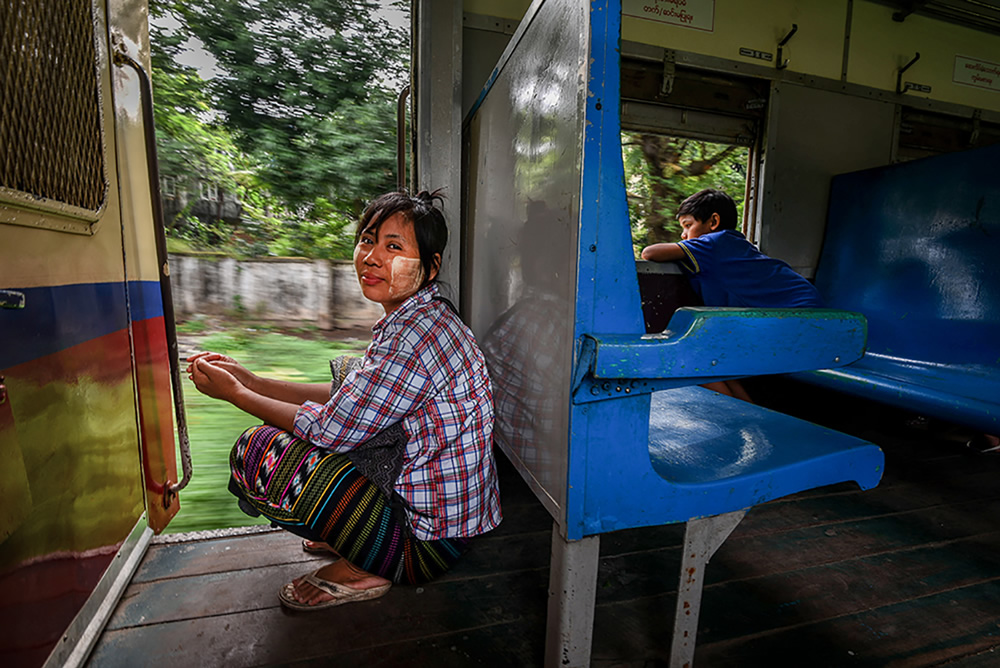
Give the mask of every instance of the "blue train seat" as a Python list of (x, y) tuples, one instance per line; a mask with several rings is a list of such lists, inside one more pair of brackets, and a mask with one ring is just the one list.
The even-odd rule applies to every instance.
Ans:
[[(564, 638), (583, 617), (590, 624), (592, 612), (573, 610), (575, 593), (582, 589), (579, 583), (596, 580), (596, 547), (599, 534), (619, 529), (686, 522), (671, 654), (671, 665), (692, 664), (704, 574), (708, 560), (752, 507), (797, 492), (851, 480), (867, 490), (879, 483), (885, 462), (880, 448), (859, 439), (707, 390), (696, 384), (720, 379), (772, 373), (779, 369), (816, 368), (829, 364), (847, 364), (862, 357), (866, 339), (865, 319), (859, 314), (828, 310), (695, 308), (679, 308), (662, 335), (586, 335), (580, 345), (571, 401), (591, 415), (586, 436), (571, 440), (570, 449), (585, 452), (583, 540), (569, 543), (554, 529), (551, 593), (563, 591), (563, 600), (550, 598), (550, 621)], [(628, 420), (625, 398), (650, 393), (648, 404), (637, 400), (640, 424)], [(566, 557), (566, 553), (582, 552), (588, 556)]]
[(553, 517), (546, 665), (589, 666), (600, 535), (615, 530), (672, 523), (686, 523), (671, 664), (692, 664), (705, 564), (751, 507), (791, 493), (849, 480), (867, 489), (879, 483), (883, 465), (882, 451), (869, 443), (698, 388), (712, 380), (843, 366), (862, 357), (867, 339), (864, 316), (835, 310), (682, 308), (672, 315), (663, 333), (646, 334), (624, 186), (619, 105), (621, 3), (616, 0), (538, 0), (531, 5), (466, 122), (467, 205), (463, 231), (462, 309), (485, 352), (494, 386), (495, 440)]
[(862, 359), (846, 368), (817, 371), (801, 375), (805, 380), (995, 434), (1000, 433), (1000, 184), (995, 167), (1000, 163), (1000, 144), (980, 149), (933, 157), (898, 165), (837, 176), (833, 181), (825, 239), (815, 283), (829, 305), (863, 313), (869, 322), (868, 351)]
[(653, 393), (650, 414), (649, 456), (653, 470), (669, 487), (672, 496), (698, 499), (697, 506), (675, 515), (673, 521), (687, 521), (700, 512), (714, 514), (747, 508), (795, 492), (849, 480), (855, 481), (864, 489), (870, 489), (879, 482), (883, 457), (878, 449), (853, 437), (698, 387)]
[[(861, 357), (867, 336), (863, 316), (832, 310), (752, 309), (691, 307), (678, 309), (662, 335), (586, 335), (580, 348), (571, 401), (589, 414), (609, 410), (599, 426), (591, 423), (588, 446), (573, 440), (570, 447), (587, 447), (585, 506), (580, 532), (585, 536), (626, 528), (673, 523), (744, 509), (782, 496), (823, 485), (855, 480), (864, 490), (879, 483), (883, 456), (877, 446), (695, 386), (715, 380), (848, 363)], [(648, 434), (617, 411), (630, 395), (635, 398), (639, 422), (648, 424)], [(597, 429), (608, 427), (612, 432), (602, 436), (616, 443), (614, 449), (595, 447), (602, 441)], [(615, 431), (631, 425), (627, 438)]]

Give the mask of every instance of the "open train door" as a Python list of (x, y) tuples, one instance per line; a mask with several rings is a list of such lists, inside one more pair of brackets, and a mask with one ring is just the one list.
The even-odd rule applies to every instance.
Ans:
[(160, 281), (167, 268), (157, 257), (158, 239), (149, 174), (141, 84), (149, 59), (146, 13), (116, 0), (0, 0), (0, 206), (0, 475), (0, 664), (11, 666), (75, 665), (83, 661), (90, 647), (79, 638), (95, 638), (103, 623), (99, 610), (119, 594), (153, 534), (161, 530), (179, 509), (168, 330), (173, 325), (169, 300), (165, 310)]

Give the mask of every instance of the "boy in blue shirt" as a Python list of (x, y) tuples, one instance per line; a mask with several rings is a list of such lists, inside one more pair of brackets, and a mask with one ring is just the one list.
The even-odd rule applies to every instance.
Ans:
[(815, 287), (784, 262), (764, 255), (736, 229), (737, 215), (735, 203), (728, 195), (718, 190), (706, 189), (684, 199), (676, 215), (683, 229), (680, 242), (654, 244), (643, 248), (641, 259), (655, 261), (677, 261), (706, 306), (785, 308), (823, 308), (823, 303)]
[[(726, 193), (712, 189), (705, 189), (685, 199), (678, 210), (677, 218), (683, 228), (680, 242), (654, 244), (643, 248), (641, 259), (655, 261), (677, 261), (706, 306), (784, 308), (823, 308), (823, 303), (816, 288), (784, 262), (764, 255), (736, 229), (737, 213), (735, 203)], [(749, 397), (737, 381), (722, 381), (705, 385), (705, 387), (749, 401)]]

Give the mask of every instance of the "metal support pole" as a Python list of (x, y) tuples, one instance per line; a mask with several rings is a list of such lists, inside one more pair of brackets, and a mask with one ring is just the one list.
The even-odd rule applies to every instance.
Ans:
[(577, 541), (567, 541), (560, 532), (558, 523), (553, 522), (546, 638), (545, 667), (586, 668), (590, 663), (600, 541), (599, 536), (590, 536)]
[(407, 134), (406, 111), (406, 100), (410, 92), (410, 85), (406, 85), (399, 93), (397, 99), (397, 187), (399, 191), (407, 190), (406, 169)]
[(462, 122), (462, 46), (463, 6), (461, 0), (416, 0), (412, 4), (415, 30), (412, 67), (411, 108), (414, 120), (413, 172), (408, 180), (413, 191), (443, 189), (446, 198), (443, 207), (448, 229), (448, 241), (438, 279), (442, 294), (458, 304), (460, 291), (461, 206)]
[(692, 668), (706, 565), (711, 557), (728, 537), (746, 514), (746, 509), (720, 515), (688, 521), (686, 526), (672, 644), (670, 662), (671, 668)]

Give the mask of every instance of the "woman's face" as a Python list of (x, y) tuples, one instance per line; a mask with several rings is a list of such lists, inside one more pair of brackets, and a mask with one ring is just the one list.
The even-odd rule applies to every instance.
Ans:
[[(393, 311), (408, 298), (417, 292), (427, 279), (433, 279), (437, 273), (436, 267), (430, 277), (426, 277), (420, 260), (419, 251), (413, 224), (401, 214), (396, 214), (384, 221), (376, 232), (363, 231), (354, 252), (354, 262), (362, 292), (367, 299), (382, 305), (387, 315)], [(436, 265), (440, 263), (440, 255), (435, 255)]]

